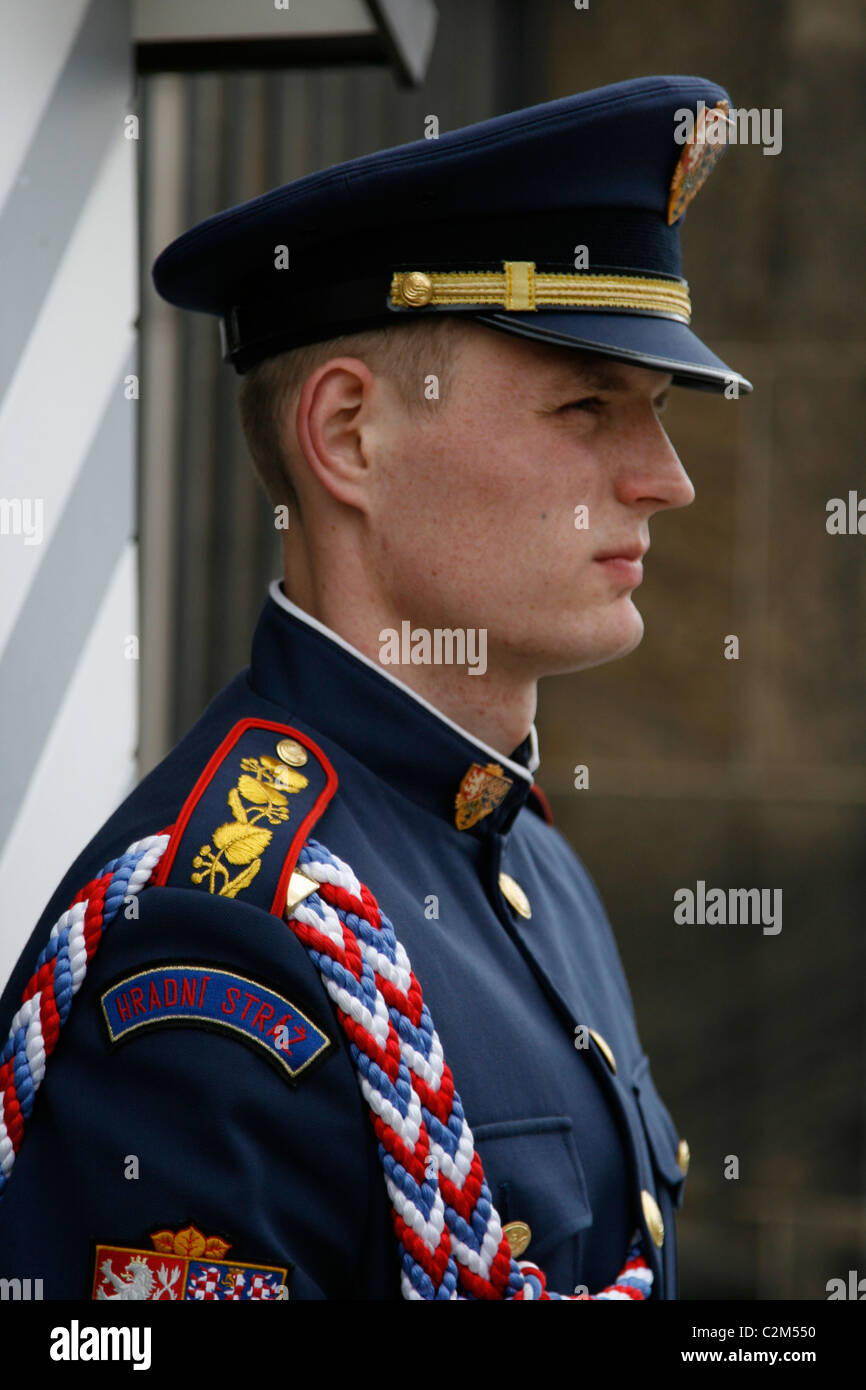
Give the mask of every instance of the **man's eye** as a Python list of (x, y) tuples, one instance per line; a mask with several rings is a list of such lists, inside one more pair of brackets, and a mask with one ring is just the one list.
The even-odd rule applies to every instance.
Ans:
[(669, 396), (666, 394), (653, 403), (656, 415), (661, 415), (666, 411), (669, 401)]
[(586, 398), (566, 404), (562, 409), (569, 410), (578, 410), (593, 414), (597, 413), (604, 406), (604, 402), (602, 398), (595, 396)]

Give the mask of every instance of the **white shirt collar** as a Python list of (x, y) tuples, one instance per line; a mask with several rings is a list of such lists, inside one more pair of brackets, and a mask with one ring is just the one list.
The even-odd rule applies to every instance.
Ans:
[(485, 752), (489, 758), (530, 782), (540, 763), (537, 732), (534, 722), (530, 728), (530, 758), (527, 766), (516, 762), (494, 749), (460, 726), (387, 670), (373, 661), (330, 628), (307, 613), (286, 597), (281, 587), (281, 581), (275, 578), (269, 586), (270, 596), (279, 606), (339, 646), (397, 687), (459, 735)]

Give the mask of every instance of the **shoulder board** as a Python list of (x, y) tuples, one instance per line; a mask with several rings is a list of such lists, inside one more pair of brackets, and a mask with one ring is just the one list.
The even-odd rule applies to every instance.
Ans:
[(249, 718), (237, 722), (210, 758), (184, 804), (153, 878), (153, 884), (197, 889), (221, 897), (236, 898), (282, 916), (291, 877), (302, 846), (334, 794), (338, 783), (336, 772), (320, 748), (306, 733), (281, 723)]
[(293, 880), (294, 866), (309, 833), (334, 794), (339, 779), (329, 761), (309, 736), (291, 726), (247, 717), (234, 725), (203, 769), (173, 828), (137, 841), (105, 865), (79, 892), (51, 930), (4, 1040), (0, 1034), (0, 1199), (4, 1194), (36, 1095), (74, 999), (85, 979), (92, 956), (123, 905), (151, 885), (181, 886), (245, 901), (283, 917), (291, 884), (293, 905), (318, 887), (317, 881), (301, 872), (297, 889)]

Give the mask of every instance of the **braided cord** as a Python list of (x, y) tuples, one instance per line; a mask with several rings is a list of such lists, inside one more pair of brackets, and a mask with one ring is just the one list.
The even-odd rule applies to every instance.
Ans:
[(369, 889), (359, 882), (349, 866), (311, 839), (300, 853), (298, 867), (320, 887), (296, 905), (288, 923), (318, 969), (346, 1036), (377, 1137), (401, 1256), (403, 1297), (412, 1300), (643, 1300), (650, 1296), (653, 1277), (638, 1241), (628, 1250), (624, 1266), (614, 1283), (595, 1295), (549, 1292), (543, 1272), (530, 1261), (518, 1262), (512, 1255), (433, 1022), (407, 954)]
[(52, 929), (22, 996), (22, 1004), (14, 1016), (0, 1055), (0, 1199), (5, 1191), (38, 1090), (44, 1078), (47, 1059), (52, 1054), (74, 998), (82, 984), (91, 959), (104, 934), (126, 900), (137, 895), (147, 885), (169, 841), (168, 832), (133, 843), (120, 857), (111, 861), (76, 896)]
[[(287, 923), (311, 957), (336, 1008), (375, 1130), (400, 1252), (402, 1294), (409, 1300), (643, 1300), (650, 1296), (653, 1276), (638, 1242), (633, 1244), (614, 1283), (593, 1296), (549, 1292), (543, 1272), (530, 1261), (518, 1262), (511, 1254), (451, 1072), (407, 954), (369, 889), (358, 881), (350, 867), (312, 839), (302, 849), (297, 866), (320, 887), (297, 905)], [(53, 928), (25, 990), (0, 1055), (0, 1200), (5, 1192), (46, 1066), (95, 951), (124, 902), (146, 889), (171, 838), (168, 831), (136, 842), (108, 864), (76, 896)]]

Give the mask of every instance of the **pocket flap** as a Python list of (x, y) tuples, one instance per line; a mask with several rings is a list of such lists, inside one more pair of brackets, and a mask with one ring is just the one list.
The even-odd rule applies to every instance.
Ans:
[(577, 1232), (591, 1225), (593, 1220), (583, 1171), (572, 1132), (572, 1120), (566, 1116), (543, 1116), (476, 1126), (473, 1132), (489, 1183), (492, 1197), (504, 1224), (514, 1220), (525, 1221), (530, 1227), (533, 1235), (525, 1257), (537, 1262)]

